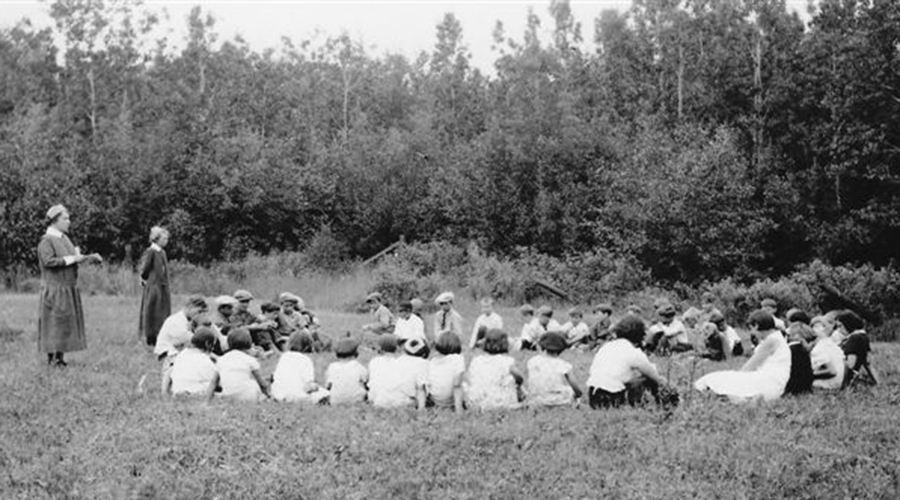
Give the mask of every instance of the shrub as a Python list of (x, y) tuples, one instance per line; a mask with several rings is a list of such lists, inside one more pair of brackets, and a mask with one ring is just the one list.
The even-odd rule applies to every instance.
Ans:
[(814, 297), (807, 286), (788, 277), (779, 279), (775, 281), (768, 279), (756, 282), (749, 286), (737, 283), (732, 278), (727, 278), (707, 287), (707, 291), (713, 294), (716, 303), (730, 324), (743, 325), (749, 313), (759, 308), (760, 303), (763, 299), (770, 298), (777, 302), (779, 313), (784, 313), (788, 308), (796, 307), (815, 314), (818, 310)]
[(304, 262), (306, 268), (310, 270), (321, 271), (329, 273), (337, 273), (348, 270), (349, 266), (348, 264), (349, 248), (346, 243), (340, 240), (335, 236), (330, 227), (326, 225), (321, 228), (310, 240), (304, 252), (305, 257)]

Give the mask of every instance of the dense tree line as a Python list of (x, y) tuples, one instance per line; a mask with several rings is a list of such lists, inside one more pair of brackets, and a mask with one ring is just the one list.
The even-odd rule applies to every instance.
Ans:
[[(526, 31), (519, 37), (495, 28), (496, 74), (487, 76), (471, 65), (460, 21), (449, 13), (437, 27), (434, 48), (413, 60), (395, 54), (376, 58), (345, 34), (318, 45), (285, 39), (281, 49), (256, 52), (240, 39), (218, 42), (213, 17), (196, 7), (188, 18), (187, 44), (175, 51), (154, 30), (160, 20), (138, 3), (58, 0), (49, 5), (56, 27), (41, 31), (25, 23), (0, 32), (0, 269), (32, 265), (45, 209), (58, 200), (72, 207), (78, 244), (118, 260), (144, 245), (149, 226), (162, 223), (173, 231), (172, 257), (199, 262), (303, 248), (316, 234), (329, 233), (348, 258), (369, 256), (403, 235), (411, 241), (475, 241), (488, 251), (506, 255), (525, 247), (554, 256), (598, 251), (634, 261), (660, 280), (693, 282), (733, 275), (746, 278), (785, 271), (807, 261), (890, 263), (898, 251), (900, 136), (900, 3), (890, 0), (822, 0), (807, 26), (779, 0), (635, 0), (628, 12), (602, 11), (587, 30), (575, 23), (566, 0), (553, 0), (545, 17), (528, 11)], [(593, 36), (592, 50), (583, 49), (583, 36)], [(548, 22), (553, 37), (540, 38)]]

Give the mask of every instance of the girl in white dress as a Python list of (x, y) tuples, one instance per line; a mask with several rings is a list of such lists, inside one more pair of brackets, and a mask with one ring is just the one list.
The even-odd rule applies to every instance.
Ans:
[(313, 341), (312, 337), (305, 333), (297, 333), (289, 340), (289, 350), (282, 353), (273, 374), (272, 397), (278, 401), (309, 403), (317, 404), (329, 396), (329, 391), (320, 387), (315, 381), (315, 368), (312, 359), (306, 354), (312, 351)]
[(572, 379), (572, 365), (558, 356), (568, 347), (566, 335), (556, 332), (548, 332), (542, 336), (539, 342), (542, 352), (527, 361), (528, 376), (526, 386), (527, 404), (531, 407), (573, 406), (577, 400), (581, 397), (582, 391)]
[(170, 392), (173, 397), (189, 397), (202, 396), (208, 399), (212, 398), (219, 381), (219, 375), (217, 366), (211, 356), (211, 352), (217, 341), (216, 335), (210, 327), (199, 327), (191, 339), (191, 346), (183, 350), (175, 357), (171, 371), (170, 386)]
[(464, 390), (467, 403), (470, 408), (482, 410), (510, 408), (519, 408), (518, 390), (523, 381), (523, 376), (516, 366), (514, 358), (508, 355), (509, 345), (507, 334), (503, 330), (493, 329), (487, 331), (485, 335), (484, 350), (486, 354), (475, 357), (470, 364), (464, 384)]
[(260, 363), (249, 352), (252, 347), (252, 339), (249, 332), (246, 328), (241, 327), (231, 330), (228, 336), (229, 351), (219, 358), (218, 363), (220, 378), (221, 396), (235, 399), (239, 401), (256, 403), (264, 396), (269, 396), (269, 387), (260, 374)]
[(728, 397), (731, 401), (738, 403), (757, 399), (772, 400), (779, 398), (783, 393), (791, 373), (791, 351), (784, 336), (776, 327), (774, 318), (770, 312), (763, 310), (758, 310), (750, 314), (748, 322), (752, 334), (761, 340), (753, 355), (742, 367), (739, 371), (720, 371), (707, 374), (696, 381), (694, 385), (698, 391), (710, 391), (716, 394)]
[(438, 339), (434, 347), (438, 355), (428, 361), (428, 375), (426, 387), (428, 404), (440, 408), (452, 408), (459, 413), (463, 410), (463, 394), (462, 383), (466, 368), (465, 360), (461, 354), (461, 341), (457, 335), (451, 332), (445, 332)]

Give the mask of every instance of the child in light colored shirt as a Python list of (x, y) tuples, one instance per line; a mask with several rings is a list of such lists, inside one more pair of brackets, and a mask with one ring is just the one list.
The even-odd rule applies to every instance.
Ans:
[[(188, 300), (183, 309), (169, 316), (164, 322), (157, 336), (154, 348), (154, 353), (161, 364), (161, 391), (164, 396), (169, 393), (171, 382), (171, 372), (175, 358), (190, 342), (193, 335), (192, 323), (195, 318), (206, 313), (208, 307), (203, 296), (192, 296)], [(207, 326), (211, 326), (211, 321), (207, 320)]]
[(191, 346), (183, 350), (175, 357), (171, 372), (171, 393), (172, 397), (187, 396), (201, 396), (211, 400), (219, 380), (218, 368), (211, 356), (211, 352), (216, 342), (216, 337), (213, 331), (207, 327), (199, 327), (191, 339)]
[(591, 365), (587, 382), (590, 407), (596, 409), (622, 406), (627, 403), (634, 405), (642, 401), (644, 389), (648, 388), (653, 394), (658, 394), (658, 388), (665, 385), (665, 380), (659, 375), (655, 365), (650, 362), (646, 354), (640, 349), (646, 334), (645, 324), (637, 315), (629, 315), (622, 319), (613, 329), (616, 339), (606, 343), (597, 352)]
[(231, 398), (245, 402), (257, 402), (264, 396), (269, 396), (269, 388), (260, 373), (260, 363), (249, 352), (252, 347), (252, 339), (248, 330), (244, 328), (235, 328), (229, 333), (228, 340), (230, 350), (218, 359), (218, 363), (220, 378), (221, 396)]
[(312, 338), (307, 333), (297, 333), (289, 340), (289, 350), (281, 354), (273, 375), (273, 381), (271, 390), (273, 398), (278, 401), (309, 403), (317, 404), (327, 398), (329, 394), (328, 390), (319, 387), (315, 380), (315, 367), (312, 359), (306, 354), (312, 351)]
[(476, 320), (472, 330), (472, 334), (469, 343), (469, 349), (473, 349), (483, 344), (483, 337), (486, 332), (491, 329), (503, 330), (503, 322), (502, 317), (493, 310), (493, 298), (486, 297), (481, 300), (481, 313)]
[(424, 323), (422, 319), (417, 316), (412, 314), (412, 304), (409, 302), (402, 302), (398, 307), (398, 311), (399, 317), (396, 321), (394, 327), (394, 334), (397, 338), (400, 345), (410, 339), (418, 339), (424, 341), (426, 340)]
[(426, 386), (429, 404), (439, 408), (453, 408), (458, 412), (463, 411), (463, 396), (462, 383), (466, 368), (464, 359), (461, 354), (461, 343), (459, 338), (451, 332), (446, 332), (438, 338), (435, 347), (438, 355), (428, 361), (428, 378)]
[(527, 364), (526, 401), (529, 406), (536, 407), (564, 406), (573, 405), (576, 400), (581, 397), (582, 391), (571, 378), (572, 365), (559, 357), (560, 353), (567, 348), (567, 339), (563, 334), (555, 332), (549, 332), (541, 337), (540, 345), (543, 352), (529, 359)]
[(351, 404), (365, 401), (367, 394), (368, 370), (357, 360), (359, 343), (356, 339), (346, 337), (338, 341), (335, 347), (335, 353), (338, 359), (327, 367), (325, 375), (325, 384), (330, 392), (330, 405)]
[(835, 390), (842, 389), (845, 373), (844, 354), (842, 349), (830, 338), (833, 328), (830, 318), (823, 316), (818, 316), (811, 319), (812, 327), (817, 337), (810, 352), (810, 358), (814, 376), (813, 387), (820, 389)]
[(590, 329), (587, 324), (583, 321), (583, 314), (581, 310), (577, 308), (571, 308), (568, 312), (570, 320), (560, 327), (560, 331), (564, 333), (567, 347), (587, 346), (590, 336)]
[(369, 364), (369, 400), (375, 407), (390, 408), (408, 407), (413, 406), (421, 410), (425, 408), (426, 396), (425, 390), (428, 366), (426, 360), (418, 356), (425, 348), (425, 344), (421, 340), (413, 339), (404, 343), (404, 353), (399, 356), (394, 355), (398, 347), (396, 337), (391, 334), (385, 334), (380, 337), (380, 347), (383, 354), (372, 359)]
[(522, 330), (522, 336), (517, 343), (518, 349), (525, 350), (536, 350), (541, 336), (550, 331), (558, 331), (562, 328), (557, 321), (552, 318), (553, 311), (550, 306), (544, 305), (539, 308), (537, 312), (537, 316), (529, 323), (524, 326)]
[(521, 373), (515, 366), (515, 359), (508, 354), (508, 336), (503, 330), (490, 330), (485, 334), (484, 350), (486, 354), (477, 356), (472, 360), (466, 374), (464, 385), (464, 391), (467, 404), (470, 408), (481, 410), (512, 408), (519, 408), (519, 389), (524, 379)]

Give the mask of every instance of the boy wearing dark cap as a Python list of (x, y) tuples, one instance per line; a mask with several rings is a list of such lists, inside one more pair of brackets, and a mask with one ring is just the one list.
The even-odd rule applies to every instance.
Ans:
[(674, 305), (668, 302), (661, 302), (656, 309), (659, 317), (659, 321), (649, 328), (648, 335), (648, 339), (645, 346), (648, 351), (655, 352), (661, 355), (666, 355), (672, 352), (681, 352), (692, 350), (693, 346), (688, 338), (687, 329), (681, 321), (675, 318), (676, 312)]

